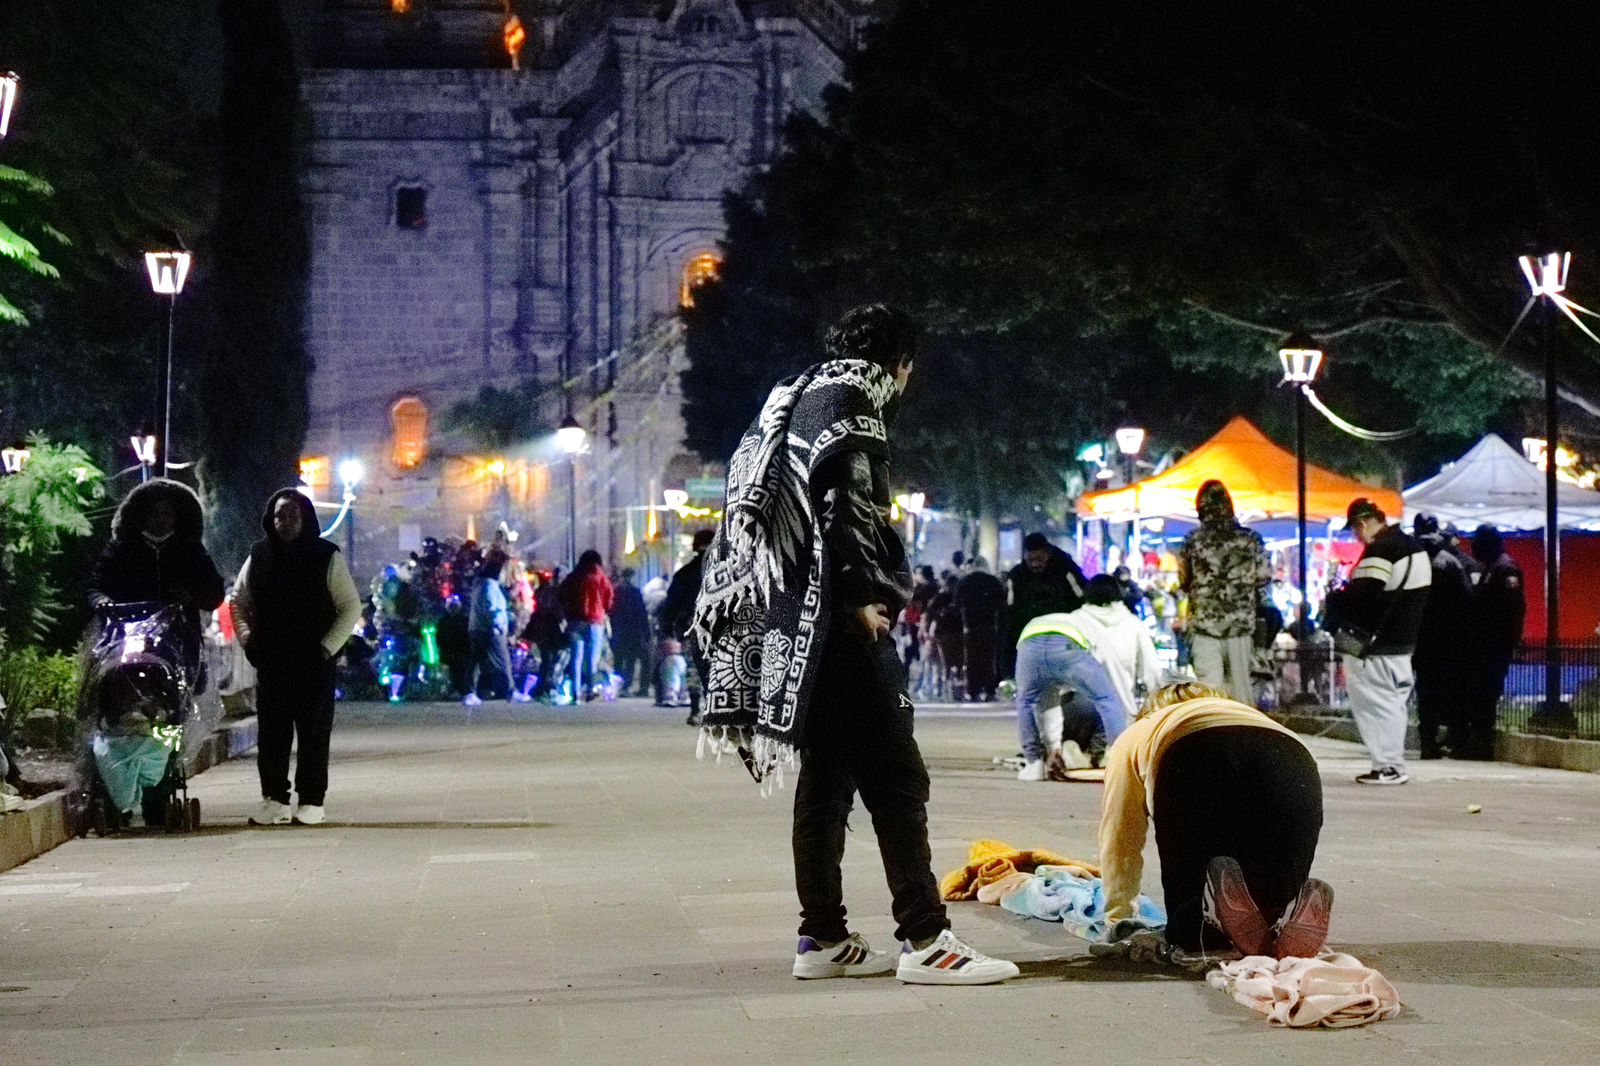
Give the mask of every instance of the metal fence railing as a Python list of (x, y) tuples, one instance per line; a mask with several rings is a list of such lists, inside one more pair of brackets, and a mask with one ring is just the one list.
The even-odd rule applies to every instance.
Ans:
[[(1546, 651), (1544, 644), (1524, 644), (1515, 654), (1499, 706), (1498, 725), (1502, 731), (1540, 733), (1600, 741), (1600, 639), (1559, 644), (1562, 714), (1552, 719), (1545, 709)], [(1257, 658), (1256, 691), (1259, 705), (1268, 710), (1288, 710), (1301, 706), (1348, 715), (1343, 666), (1329, 643), (1313, 643), (1302, 648), (1273, 649), (1269, 666), (1264, 658)]]
[(1517, 650), (1510, 669), (1499, 709), (1498, 721), (1502, 730), (1551, 734), (1582, 739), (1600, 739), (1600, 639), (1559, 644), (1561, 696), (1564, 712), (1553, 719), (1546, 712), (1546, 649), (1544, 644), (1525, 644)]

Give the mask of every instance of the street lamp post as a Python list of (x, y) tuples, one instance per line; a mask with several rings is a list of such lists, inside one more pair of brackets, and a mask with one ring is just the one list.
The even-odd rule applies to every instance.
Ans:
[(355, 537), (354, 533), (355, 517), (354, 503), (356, 499), (355, 488), (364, 479), (365, 469), (363, 462), (357, 458), (348, 458), (339, 463), (339, 474), (343, 487), (343, 505), (345, 509), (345, 545), (346, 565), (354, 572), (356, 568), (355, 559)]
[(569, 565), (575, 565), (577, 557), (577, 458), (584, 448), (588, 434), (569, 412), (555, 434), (558, 447), (568, 457), (568, 498), (567, 553)]
[[(1307, 419), (1307, 390), (1317, 377), (1326, 354), (1315, 338), (1306, 333), (1298, 331), (1285, 338), (1280, 347), (1279, 355), (1284, 375), (1282, 385), (1293, 385), (1295, 396), (1295, 423), (1297, 478), (1297, 552), (1299, 601), (1297, 607), (1300, 624), (1298, 639), (1304, 641), (1310, 630), (1310, 607), (1308, 595), (1307, 506), (1307, 468), (1305, 430)], [(1308, 692), (1308, 673), (1302, 661), (1300, 670), (1301, 692)]]
[(1541, 345), (1544, 365), (1545, 463), (1546, 513), (1544, 530), (1546, 627), (1545, 715), (1554, 721), (1563, 716), (1559, 630), (1559, 542), (1560, 538), (1558, 496), (1557, 459), (1559, 444), (1558, 390), (1550, 338), (1550, 306), (1565, 291), (1572, 253), (1551, 252), (1541, 255), (1520, 257), (1519, 264), (1530, 287), (1532, 298), (1540, 303)]
[(176, 298), (182, 291), (192, 263), (192, 254), (186, 251), (145, 252), (145, 263), (152, 289), (156, 294), (168, 297), (165, 358), (161, 366), (158, 384), (156, 424), (159, 432), (158, 453), (160, 476), (168, 476), (171, 447), (171, 387)]
[[(1141, 427), (1130, 426), (1118, 428), (1113, 435), (1119, 452), (1123, 458), (1126, 484), (1132, 486), (1137, 482), (1137, 459), (1144, 447), (1147, 431)], [(1135, 510), (1131, 528), (1129, 554), (1130, 559), (1142, 555), (1140, 517), (1137, 506), (1137, 490), (1135, 490)], [(1130, 573), (1138, 574), (1138, 568), (1130, 562)]]

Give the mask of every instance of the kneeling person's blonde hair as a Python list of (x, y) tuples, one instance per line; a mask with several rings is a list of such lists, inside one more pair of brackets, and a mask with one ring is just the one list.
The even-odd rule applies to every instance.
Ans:
[(1158, 688), (1148, 695), (1135, 716), (1136, 720), (1141, 719), (1159, 710), (1176, 704), (1198, 699), (1233, 699), (1230, 695), (1214, 686), (1198, 681), (1184, 681)]

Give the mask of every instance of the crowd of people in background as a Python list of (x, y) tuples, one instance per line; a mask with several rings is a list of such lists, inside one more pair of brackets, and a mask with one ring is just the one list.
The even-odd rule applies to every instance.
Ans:
[(691, 707), (696, 694), (682, 643), (698, 582), (699, 559), (709, 542), (709, 531), (696, 535), (694, 557), (670, 583), (663, 574), (640, 586), (632, 567), (607, 571), (599, 551), (585, 551), (569, 574), (518, 555), (504, 529), (486, 543), (428, 538), (403, 563), (387, 566), (373, 579), (360, 621), (341, 652), (340, 688), (348, 699), (378, 695), (391, 701), (454, 698), (473, 708), (487, 700), (568, 705), (629, 696), (652, 697), (662, 707)]

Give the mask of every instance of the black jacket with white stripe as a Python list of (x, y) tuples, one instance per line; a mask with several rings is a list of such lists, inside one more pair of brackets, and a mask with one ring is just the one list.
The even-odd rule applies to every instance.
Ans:
[(1346, 586), (1329, 596), (1328, 609), (1330, 627), (1350, 626), (1375, 635), (1365, 656), (1409, 655), (1415, 650), (1432, 581), (1432, 563), (1425, 550), (1397, 525), (1389, 525), (1376, 536), (1359, 559)]

